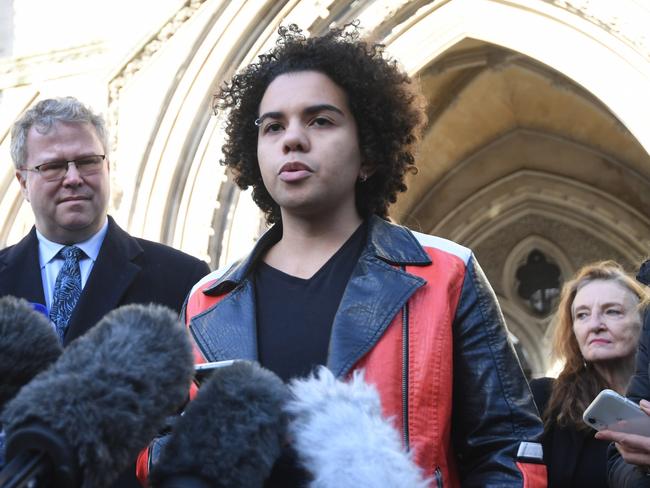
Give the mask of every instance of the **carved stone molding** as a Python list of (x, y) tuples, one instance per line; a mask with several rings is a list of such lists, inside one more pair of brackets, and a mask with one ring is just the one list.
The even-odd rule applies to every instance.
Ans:
[(533, 170), (520, 170), (479, 191), (441, 221), (429, 233), (446, 236), (475, 249), (492, 234), (501, 230), (527, 213), (539, 213), (602, 238), (632, 263), (650, 247), (650, 219), (640, 213), (615, 197), (588, 185), (568, 178)]
[(633, 47), (643, 55), (646, 59), (650, 60), (650, 38), (648, 34), (648, 25), (650, 25), (650, 9), (647, 4), (643, 5), (639, 2), (620, 0), (616, 1), (600, 0), (543, 0), (546, 2), (575, 14), (602, 28)]
[(207, 0), (187, 0), (181, 8), (154, 34), (147, 39), (140, 48), (118, 71), (109, 82), (108, 89), (109, 102), (108, 109), (108, 118), (111, 136), (111, 149), (115, 149), (117, 145), (118, 110), (120, 93), (122, 89), (134, 75), (138, 73), (161, 48), (198, 10)]
[[(139, 72), (174, 34), (192, 17), (207, 0), (187, 0), (183, 5), (156, 33), (149, 37), (133, 55), (117, 72), (110, 80), (108, 84), (108, 98), (107, 121), (110, 136), (109, 145), (111, 153), (115, 154), (118, 144), (119, 120), (119, 101), (122, 90), (129, 80)], [(111, 199), (112, 208), (119, 209), (124, 194), (117, 181), (113, 181), (113, 189)], [(113, 159), (111, 164), (115, 166), (117, 160)], [(114, 170), (113, 175), (118, 174)]]
[(38, 81), (55, 79), (89, 71), (93, 64), (94, 57), (98, 64), (101, 57), (106, 51), (106, 46), (104, 42), (93, 42), (85, 45), (29, 56), (0, 60), (0, 90), (30, 84)]

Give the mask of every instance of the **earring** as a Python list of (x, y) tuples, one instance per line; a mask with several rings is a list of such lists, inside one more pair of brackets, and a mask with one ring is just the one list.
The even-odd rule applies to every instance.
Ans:
[(359, 180), (362, 184), (363, 183), (367, 180), (367, 175), (362, 173), (362, 174), (359, 175)]

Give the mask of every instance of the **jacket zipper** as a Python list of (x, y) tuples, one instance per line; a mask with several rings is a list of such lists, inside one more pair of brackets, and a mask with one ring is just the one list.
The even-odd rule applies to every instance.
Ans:
[(409, 376), (409, 372), (408, 368), (409, 364), (409, 339), (408, 320), (409, 318), (408, 301), (402, 309), (402, 341), (403, 345), (402, 356), (402, 394), (403, 424), (403, 442), (407, 452), (410, 448), (409, 443), (409, 417), (408, 412)]
[(436, 487), (438, 488), (442, 488), (444, 487), (442, 473), (439, 467), (436, 467), (434, 474), (434, 478), (436, 483)]

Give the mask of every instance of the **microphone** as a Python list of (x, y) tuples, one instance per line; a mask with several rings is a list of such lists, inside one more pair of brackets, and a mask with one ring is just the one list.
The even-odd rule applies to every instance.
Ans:
[(0, 297), (0, 411), (18, 392), (25, 385), (31, 381), (33, 377), (56, 361), (63, 351), (57, 335), (46, 316), (34, 310), (31, 304), (25, 300), (11, 296)]
[(152, 488), (208, 487), (249, 488), (261, 487), (270, 474), (274, 464), (281, 454), (286, 424), (283, 407), (289, 397), (288, 389), (278, 376), (254, 363), (236, 360), (231, 366), (217, 369), (201, 387), (198, 394), (172, 428), (172, 433), (150, 473), (149, 482)]
[(69, 487), (98, 488), (109, 486), (163, 426), (167, 416), (176, 412), (186, 399), (193, 372), (193, 355), (187, 332), (173, 311), (160, 305), (128, 305), (112, 311), (86, 334), (70, 344), (65, 352), (53, 366), (33, 379), (6, 407), (2, 417), (7, 433), (7, 458), (10, 462), (0, 474), (0, 485), (4, 488), (26, 485), (40, 487)]
[(321, 367), (310, 378), (291, 381), (290, 388), (294, 396), (285, 409), (290, 415), (288, 432), (301, 464), (314, 476), (310, 486), (324, 488), (359, 487), (369, 488), (400, 487), (427, 488), (431, 481), (423, 478), (421, 470), (402, 446), (399, 433), (382, 415), (379, 395), (375, 387), (366, 383), (362, 372), (355, 371), (349, 383), (338, 381), (327, 368)]

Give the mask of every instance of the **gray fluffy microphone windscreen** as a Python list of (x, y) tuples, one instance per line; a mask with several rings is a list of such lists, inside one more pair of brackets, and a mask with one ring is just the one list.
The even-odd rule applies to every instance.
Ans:
[(292, 380), (290, 387), (293, 397), (285, 408), (290, 415), (288, 432), (302, 465), (314, 477), (307, 488), (425, 488), (431, 486), (431, 480), (425, 478), (422, 471), (413, 460), (413, 454), (404, 448), (399, 434), (389, 419), (383, 417), (379, 392), (373, 385), (366, 383), (362, 372), (356, 370), (348, 381), (338, 380), (326, 367), (321, 367), (310, 378)]
[(11, 457), (12, 439), (20, 439), (21, 429), (28, 431), (31, 426), (44, 427), (62, 440), (74, 455), (82, 487), (93, 488), (108, 486), (135, 458), (137, 454), (163, 426), (166, 417), (174, 413), (185, 401), (193, 374), (193, 356), (187, 332), (174, 313), (166, 307), (155, 305), (128, 305), (112, 311), (85, 335), (71, 343), (57, 362), (25, 387), (6, 407), (2, 420), (7, 432), (7, 458)]
[(278, 376), (254, 363), (239, 360), (231, 366), (216, 370), (201, 388), (197, 396), (174, 425), (171, 437), (153, 468), (150, 477), (151, 487), (191, 486), (187, 481), (177, 482), (176, 477), (191, 477), (204, 481), (204, 485), (212, 487), (245, 488), (262, 487), (265, 479), (269, 476), (276, 460), (280, 456), (285, 435), (286, 423), (283, 408), (289, 397), (288, 389)]
[(41, 313), (34, 310), (28, 301), (11, 296), (0, 297), (0, 412), (8, 401), (12, 399), (24, 385), (28, 383), (39, 373), (56, 361), (62, 352), (62, 347), (56, 334), (48, 319)]

